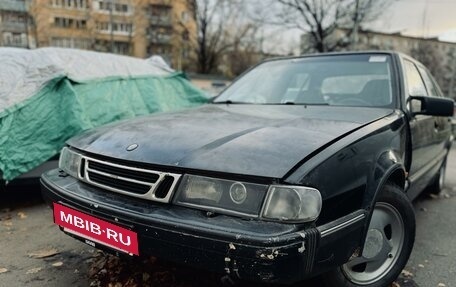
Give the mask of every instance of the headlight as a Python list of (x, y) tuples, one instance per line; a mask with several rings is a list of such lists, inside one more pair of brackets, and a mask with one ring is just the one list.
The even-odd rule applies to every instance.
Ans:
[(245, 200), (247, 197), (247, 190), (244, 184), (240, 183), (241, 182), (236, 182), (231, 185), (229, 193), (230, 193), (230, 197), (233, 202), (237, 204), (242, 204)]
[(71, 176), (78, 178), (79, 177), (79, 173), (81, 162), (81, 155), (72, 151), (68, 148), (64, 147), (61, 152), (59, 162), (59, 168), (61, 169)]
[(174, 200), (175, 204), (228, 214), (242, 214), (254, 217), (261, 217), (265, 219), (282, 221), (287, 222), (308, 222), (317, 219), (320, 213), (322, 205), (322, 201), (320, 193), (317, 189), (299, 186), (275, 185), (265, 185), (218, 179), (199, 176), (185, 175), (182, 180)]
[(176, 196), (173, 202), (179, 205), (190, 206), (211, 211), (220, 211), (220, 213), (239, 213), (258, 217), (260, 213), (261, 207), (267, 192), (268, 185), (255, 184), (226, 180), (197, 176), (186, 175), (183, 177)]
[(313, 188), (297, 186), (271, 186), (264, 207), (262, 217), (270, 219), (297, 222), (306, 222), (315, 220), (319, 216), (322, 205), (322, 199), (319, 191)]

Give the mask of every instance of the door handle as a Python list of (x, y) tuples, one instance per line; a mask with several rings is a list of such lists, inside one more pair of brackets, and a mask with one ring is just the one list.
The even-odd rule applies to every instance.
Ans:
[(434, 132), (436, 133), (440, 133), (438, 132), (442, 129), (440, 128), (441, 126), (438, 120), (435, 120), (434, 123)]

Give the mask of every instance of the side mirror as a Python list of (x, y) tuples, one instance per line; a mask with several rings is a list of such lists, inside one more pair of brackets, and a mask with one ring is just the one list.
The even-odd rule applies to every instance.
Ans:
[(454, 101), (450, 99), (444, 98), (435, 97), (417, 96), (411, 96), (409, 100), (417, 100), (421, 102), (421, 110), (412, 112), (414, 115), (418, 114), (435, 116), (450, 117), (454, 115), (455, 110)]

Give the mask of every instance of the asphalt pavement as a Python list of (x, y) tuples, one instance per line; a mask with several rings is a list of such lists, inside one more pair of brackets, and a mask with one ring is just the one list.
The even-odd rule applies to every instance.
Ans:
[(431, 287), (435, 286), (442, 287), (456, 287), (456, 148), (453, 148), (448, 159), (445, 186), (445, 190), (437, 197), (422, 196), (414, 202), (416, 216), (417, 230), (414, 248), (405, 270), (413, 274), (410, 281), (416, 284), (409, 286)]
[[(51, 210), (41, 200), (39, 186), (35, 184), (11, 188), (5, 192), (0, 194), (0, 286), (88, 286), (92, 283), (89, 279), (89, 272), (94, 262), (94, 249), (63, 234), (53, 223)], [(422, 196), (414, 202), (417, 224), (417, 232), (414, 250), (408, 263), (396, 286), (411, 287), (456, 287), (456, 149), (454, 148), (449, 156), (446, 180), (446, 187), (443, 193), (436, 197)], [(173, 273), (177, 268), (171, 268)], [(318, 282), (311, 284), (318, 286)]]

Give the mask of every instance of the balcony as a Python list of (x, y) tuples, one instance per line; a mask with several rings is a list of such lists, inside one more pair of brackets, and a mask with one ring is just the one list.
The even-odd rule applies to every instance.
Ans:
[(28, 10), (28, 6), (25, 1), (15, 0), (1, 0), (0, 3), (0, 10), (14, 11), (19, 12), (25, 12)]
[(10, 32), (20, 33), (24, 33), (27, 32), (27, 28), (26, 23), (8, 22), (2, 22), (4, 23), (0, 23), (0, 30)]
[(152, 28), (148, 31), (147, 39), (148, 39), (150, 43), (155, 44), (164, 45), (168, 45), (171, 43), (172, 37), (171, 31), (163, 32), (165, 31), (157, 31)]
[(172, 0), (163, 0), (158, 3), (155, 3), (150, 5), (152, 9), (172, 9)]
[(24, 48), (28, 48), (28, 46), (26, 42), (10, 42), (6, 43), (3, 43), (3, 46), (6, 47)]
[(167, 45), (171, 44), (171, 39), (155, 38), (149, 38), (150, 43), (158, 45)]
[(153, 15), (149, 16), (151, 26), (167, 27), (171, 27), (172, 25), (171, 17), (167, 15), (157, 16), (159, 15)]

